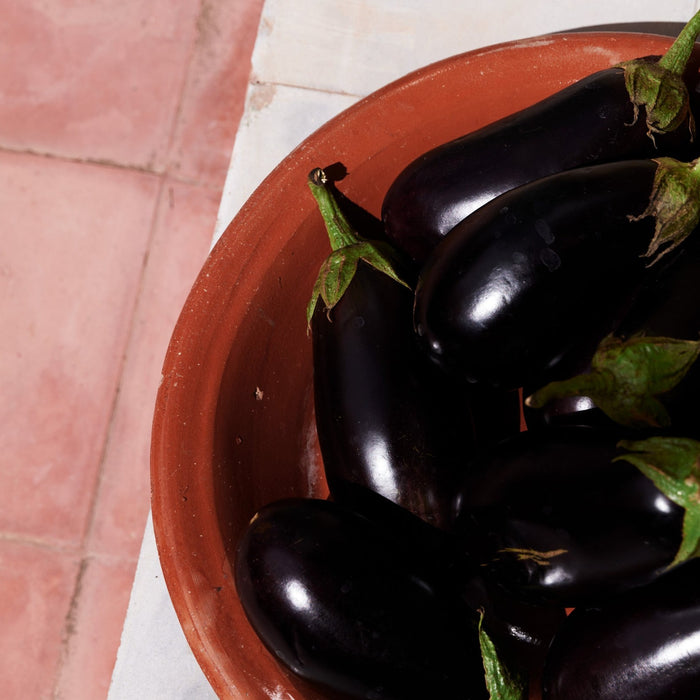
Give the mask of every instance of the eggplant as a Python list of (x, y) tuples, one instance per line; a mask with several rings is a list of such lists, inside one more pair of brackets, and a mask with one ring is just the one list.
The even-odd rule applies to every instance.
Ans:
[(675, 567), (651, 583), (592, 606), (574, 610), (555, 636), (548, 654), (543, 676), (543, 700), (617, 700), (629, 698), (636, 700), (696, 700), (700, 691), (700, 560), (693, 559)]
[[(692, 233), (697, 220), (685, 218), (684, 209), (700, 207), (697, 184), (700, 168), (698, 161), (683, 163), (669, 158), (605, 164), (559, 173), (507, 192), (473, 213), (440, 242), (422, 268), (415, 294), (415, 327), (421, 343), (429, 357), (447, 372), (470, 381), (508, 388), (538, 385), (573, 348), (594, 347), (619, 324), (634, 298), (661, 259), (679, 248)], [(679, 183), (688, 188), (680, 198), (674, 188)]]
[(591, 428), (563, 427), (524, 432), (488, 450), (472, 464), (455, 504), (455, 532), (481, 568), (484, 578), (522, 602), (573, 607), (651, 580), (673, 561), (681, 541), (684, 510), (665, 496), (630, 463), (612, 461), (617, 454), (618, 434)]
[[(689, 161), (698, 155), (694, 134), (694, 118), (688, 107), (688, 90), (682, 79), (700, 23), (700, 16), (695, 14), (664, 57), (647, 57), (599, 71), (578, 81), (536, 104), (431, 150), (407, 165), (388, 189), (382, 205), (382, 216), (389, 239), (421, 264), (438, 242), (455, 226), (482, 205), (510, 189), (561, 171), (606, 162), (668, 155)], [(639, 95), (636, 89), (648, 79), (663, 82), (659, 93), (652, 89), (648, 97)], [(670, 108), (669, 114), (657, 117), (656, 110)]]
[(578, 169), (551, 176), (507, 192), (469, 216), (443, 239), (422, 268), (415, 294), (415, 327), (421, 343), (429, 357), (447, 372), (470, 381), (510, 388), (533, 384), (575, 345), (605, 336), (613, 327), (646, 276), (648, 261), (642, 257), (654, 233), (652, 218), (633, 220), (629, 217), (646, 211), (657, 167), (655, 161), (637, 160)]
[[(339, 299), (317, 301), (318, 285), (308, 312), (313, 346), (313, 376), (316, 426), (328, 485), (333, 499), (359, 506), (363, 490), (377, 493), (440, 528), (447, 527), (452, 501), (463, 473), (465, 458), (477, 445), (520, 430), (520, 401), (516, 392), (477, 391), (448, 380), (428, 362), (416, 343), (412, 322), (413, 291), (395, 273), (394, 277), (363, 258), (358, 261)], [(347, 269), (354, 252), (366, 253), (369, 244), (355, 233), (340, 207), (322, 170), (311, 173), (310, 186), (324, 218), (334, 251), (329, 260), (342, 259), (341, 269)], [(327, 261), (319, 279), (334, 290), (343, 285), (334, 280), (327, 284), (328, 268), (339, 269)], [(384, 257), (377, 265), (391, 259), (391, 253), (377, 241), (372, 243)]]
[(450, 595), (458, 595), (475, 614), (483, 613), (483, 628), (492, 640), (503, 659), (510, 667), (516, 667), (529, 675), (539, 674), (544, 655), (556, 630), (565, 617), (565, 608), (518, 601), (485, 579), (480, 565), (465, 547), (462, 539), (453, 533), (433, 527), (405, 509), (371, 491), (358, 489), (352, 509), (373, 523), (375, 528), (395, 540), (395, 546), (406, 548), (407, 554), (429, 578), (446, 582)]
[[(692, 236), (651, 274), (649, 279), (638, 292), (629, 309), (615, 329), (615, 335), (623, 340), (637, 336), (670, 338), (697, 341), (700, 337), (700, 305), (697, 294), (697, 287), (700, 276), (700, 237)], [(592, 399), (586, 395), (558, 396), (554, 393), (555, 397), (539, 408), (531, 408), (527, 400), (524, 405), (524, 416), (528, 427), (532, 429), (542, 425), (571, 424), (613, 427), (614, 422), (597, 407)], [(700, 387), (700, 363), (695, 362), (677, 386), (659, 397), (668, 411), (670, 423), (666, 432), (700, 439), (700, 403), (697, 398)], [(570, 364), (560, 363), (555, 373), (545, 379), (544, 383), (565, 381), (591, 371), (591, 352), (579, 353)], [(525, 387), (524, 392), (526, 397), (542, 387)]]
[(461, 585), (462, 598), (472, 610), (483, 612), (483, 627), (493, 642), (500, 658), (507, 668), (518, 671), (530, 678), (539, 678), (546, 653), (556, 632), (566, 617), (565, 607), (519, 600), (484, 577), (483, 572), (474, 567)]
[(422, 564), (421, 550), (413, 548), (409, 539), (397, 538), (371, 520), (335, 502), (316, 499), (290, 499), (267, 505), (254, 516), (239, 544), (235, 561), (236, 587), (245, 612), (263, 643), (288, 669), (325, 691), (343, 693), (346, 697), (397, 700), (458, 697), (468, 700), (487, 699), (477, 628), (477, 615), (464, 604), (440, 569)]

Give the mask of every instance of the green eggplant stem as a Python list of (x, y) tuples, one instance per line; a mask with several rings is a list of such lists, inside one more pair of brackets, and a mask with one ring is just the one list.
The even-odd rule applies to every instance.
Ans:
[(308, 178), (309, 186), (314, 197), (326, 226), (332, 250), (336, 251), (358, 243), (359, 238), (338, 205), (336, 198), (332, 196), (327, 186), (328, 180), (326, 174), (322, 168), (314, 168), (309, 174)]
[(659, 61), (659, 65), (666, 70), (677, 75), (681, 75), (685, 69), (693, 49), (695, 41), (700, 31), (700, 10), (687, 22), (672, 45), (662, 57)]
[(610, 335), (600, 343), (592, 358), (590, 371), (563, 380), (551, 382), (527, 397), (525, 404), (532, 408), (542, 408), (553, 400), (573, 396), (587, 396), (613, 421), (629, 427), (665, 427), (669, 425), (671, 418), (660, 398), (680, 383), (700, 355), (700, 341), (638, 335), (624, 340)]
[(363, 262), (407, 288), (412, 288), (402, 277), (402, 264), (395, 250), (386, 242), (363, 238), (352, 226), (346, 217), (331, 190), (327, 175), (322, 168), (315, 168), (309, 173), (308, 184), (324, 222), (332, 250), (321, 265), (306, 311), (307, 325), (310, 329), (312, 317), (319, 299), (323, 301), (327, 314), (331, 311), (346, 292), (356, 273), (359, 263)]

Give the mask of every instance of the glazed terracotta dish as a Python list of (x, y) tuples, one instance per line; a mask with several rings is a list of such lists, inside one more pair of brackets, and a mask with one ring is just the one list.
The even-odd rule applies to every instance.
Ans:
[(268, 176), (227, 228), (203, 268), (182, 311), (167, 354), (155, 412), (152, 448), (152, 510), (159, 553), (168, 590), (192, 651), (220, 698), (291, 698), (316, 700), (322, 696), (282, 669), (254, 634), (238, 601), (232, 573), (235, 547), (248, 521), (261, 506), (285, 496), (325, 496), (326, 489), (314, 426), (311, 349), (304, 313), (320, 263), (328, 253), (327, 234), (305, 181), (311, 168), (343, 163), (348, 174), (337, 186), (356, 203), (378, 216), (385, 191), (404, 166), (424, 151), (531, 104), (590, 73), (633, 57), (664, 53), (671, 41), (663, 37), (635, 34), (589, 33), (553, 35), (490, 47), (460, 55), (419, 70), (367, 97), (323, 126), (290, 155)]

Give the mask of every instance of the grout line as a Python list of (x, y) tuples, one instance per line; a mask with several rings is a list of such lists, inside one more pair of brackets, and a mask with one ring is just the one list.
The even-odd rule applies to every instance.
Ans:
[(23, 154), (63, 161), (78, 164), (85, 164), (110, 167), (114, 168), (142, 173), (157, 175), (162, 175), (165, 171), (156, 169), (146, 166), (135, 164), (121, 163), (107, 159), (71, 156), (53, 153), (49, 151), (45, 151), (29, 148), (16, 148), (0, 145), (0, 152), (10, 154), (22, 155)]
[(89, 562), (85, 557), (81, 562), (76, 577), (76, 582), (72, 596), (69, 605), (68, 611), (65, 618), (64, 635), (66, 643), (62, 643), (62, 655), (59, 663), (59, 667), (63, 667), (63, 662), (64, 654), (67, 654), (68, 639), (74, 635), (76, 631), (76, 621), (78, 609), (78, 598), (81, 591), (85, 575)]
[(194, 24), (195, 31), (186, 65), (183, 71), (178, 100), (173, 114), (167, 144), (165, 151), (165, 158), (164, 175), (170, 175), (170, 170), (172, 163), (172, 151), (178, 127), (182, 118), (184, 100), (193, 70), (194, 59), (197, 54), (198, 48), (202, 40), (203, 31), (202, 27), (203, 23), (203, 18), (207, 11), (207, 0), (200, 0), (199, 4), (199, 8)]
[(39, 151), (31, 149), (15, 149), (0, 145), (0, 153), (15, 155), (23, 155), (54, 160), (77, 165), (84, 165), (109, 168), (152, 176), (157, 178), (162, 177), (178, 183), (215, 190), (218, 186), (195, 179), (183, 177), (176, 173), (172, 173), (166, 170), (157, 170), (143, 166), (120, 163), (103, 159), (93, 159), (85, 157), (80, 158)]
[(88, 544), (93, 531), (102, 483), (105, 463), (110, 444), (110, 440), (120, 395), (124, 372), (127, 362), (129, 348), (132, 340), (135, 315), (140, 300), (144, 277), (157, 220), (165, 179), (165, 175), (158, 175), (159, 183), (153, 202), (153, 207), (146, 250), (143, 256), (137, 288), (130, 314), (131, 320), (130, 326), (119, 362), (118, 378), (110, 406), (109, 417), (102, 439), (102, 447), (98, 461), (98, 467), (87, 515), (85, 527), (80, 542), (75, 551), (80, 560), (79, 570), (75, 582), (69, 606), (64, 619), (60, 647), (59, 659), (53, 687), (53, 699), (59, 700), (60, 686), (64, 670), (69, 660), (71, 651), (71, 642), (76, 633), (76, 620), (79, 610), (83, 578), (90, 562), (96, 557), (88, 551)]
[(186, 65), (183, 71), (177, 103), (171, 122), (165, 161), (167, 166), (164, 171), (157, 174), (159, 182), (154, 204), (146, 250), (142, 264), (132, 310), (130, 327), (121, 360), (118, 384), (113, 401), (100, 459), (96, 486), (88, 516), (88, 522), (83, 541), (83, 549), (87, 551), (87, 546), (94, 531), (96, 510), (101, 490), (104, 466), (111, 444), (111, 437), (124, 375), (132, 342), (135, 334), (134, 326), (137, 312), (141, 303), (145, 280), (152, 247), (161, 214), (161, 209), (166, 191), (166, 183), (169, 179), (177, 180), (167, 171), (180, 117), (182, 113), (184, 100), (201, 31), (199, 25), (207, 0), (200, 0), (198, 13), (195, 22), (195, 31)]
[(177, 105), (172, 118), (166, 151), (165, 166), (162, 172), (142, 168), (82, 159), (76, 160), (83, 163), (87, 162), (152, 174), (160, 180), (153, 203), (153, 208), (148, 239), (132, 308), (130, 326), (120, 363), (117, 386), (113, 398), (100, 456), (96, 480), (88, 513), (86, 525), (77, 554), (81, 557), (80, 568), (76, 580), (70, 605), (65, 618), (61, 646), (61, 651), (54, 683), (54, 697), (58, 697), (63, 670), (68, 662), (70, 655), (70, 642), (75, 633), (75, 619), (79, 609), (82, 581), (89, 562), (95, 556), (89, 553), (89, 544), (95, 529), (95, 523), (103, 482), (106, 459), (109, 452), (121, 389), (135, 332), (136, 314), (142, 301), (145, 279), (152, 246), (159, 221), (167, 180), (183, 181), (169, 172), (173, 147), (183, 109), (183, 104), (190, 78), (194, 59), (201, 34), (200, 24), (202, 15), (205, 10), (206, 0), (200, 0), (190, 52), (182, 77)]
[(69, 652), (70, 640), (75, 634), (75, 627), (78, 608), (78, 599), (82, 586), (84, 576), (87, 569), (88, 563), (86, 559), (81, 559), (79, 567), (75, 579), (75, 583), (64, 621), (59, 651), (59, 656), (56, 665), (52, 695), (55, 700), (60, 700), (59, 691), (62, 674)]
[[(133, 349), (136, 327), (137, 314), (143, 302), (143, 295), (154, 241), (162, 215), (165, 198), (169, 196), (169, 183), (178, 183), (220, 192), (225, 184), (225, 174), (220, 183), (203, 182), (196, 178), (181, 177), (174, 166), (173, 153), (184, 112), (186, 97), (195, 75), (195, 60), (201, 47), (205, 15), (209, 7), (209, 0), (199, 0), (192, 41), (187, 59), (182, 71), (177, 102), (171, 116), (163, 166), (158, 168), (120, 163), (102, 159), (64, 157), (53, 153), (36, 152), (30, 149), (13, 149), (0, 146), (0, 152), (31, 155), (60, 160), (71, 163), (113, 168), (150, 175), (158, 179), (146, 244), (131, 310), (129, 327), (119, 362), (117, 379), (111, 403), (108, 421), (104, 431), (96, 476), (83, 532), (78, 545), (65, 549), (79, 559), (79, 568), (75, 581), (69, 607), (64, 618), (62, 637), (53, 685), (53, 698), (58, 699), (65, 672), (70, 663), (74, 638), (79, 632), (82, 588), (91, 563), (97, 559), (118, 562), (132, 561), (132, 557), (122, 557), (91, 551), (91, 544), (95, 531), (100, 501), (104, 486), (105, 467), (114, 437), (115, 422), (123, 389), (124, 377)], [(36, 541), (35, 546), (52, 547), (50, 543)], [(133, 563), (137, 563), (138, 555)]]
[[(94, 530), (94, 523), (96, 511), (102, 484), (103, 470), (110, 444), (110, 440), (116, 415), (124, 374), (128, 359), (129, 351), (134, 335), (134, 326), (137, 310), (142, 299), (144, 283), (152, 246), (160, 215), (160, 211), (164, 195), (166, 181), (170, 176), (166, 168), (163, 172), (147, 171), (158, 178), (159, 182), (156, 194), (153, 201), (153, 207), (145, 253), (142, 260), (141, 269), (130, 315), (131, 319), (130, 326), (120, 363), (117, 387), (114, 394), (105, 436), (99, 462), (97, 481), (88, 515), (87, 526), (82, 539), (82, 551), (87, 554), (87, 544)], [(197, 39), (196, 35), (191, 44), (190, 52), (181, 82), (177, 104), (170, 126), (166, 156), (170, 154), (187, 84)], [(200, 0), (200, 7), (198, 18), (201, 13), (204, 0)], [(140, 168), (125, 168), (141, 172)], [(170, 161), (166, 158), (166, 163)]]
[(80, 545), (73, 544), (59, 540), (53, 540), (46, 538), (8, 532), (0, 532), (0, 541), (38, 548), (58, 553), (79, 555), (81, 550)]
[(373, 93), (357, 93), (339, 90), (326, 89), (307, 85), (276, 81), (269, 81), (258, 78), (252, 75), (248, 85), (253, 86), (270, 86), (287, 88), (300, 90), (328, 95), (338, 95), (344, 97), (350, 97), (361, 99)]
[(112, 444), (112, 435), (124, 379), (124, 375), (128, 362), (129, 354), (135, 333), (134, 329), (137, 311), (141, 303), (146, 273), (151, 255), (151, 250), (160, 215), (161, 204), (164, 194), (167, 179), (167, 175), (160, 175), (157, 191), (153, 201), (153, 207), (147, 240), (130, 315), (129, 329), (119, 363), (118, 378), (112, 401), (99, 459), (96, 480), (86, 522), (85, 530), (81, 539), (80, 549), (84, 558), (89, 556), (89, 543), (95, 528), (96, 515), (103, 483), (104, 469), (108, 454)]
[(121, 393), (124, 374), (128, 359), (129, 349), (132, 341), (135, 317), (141, 297), (144, 277), (148, 262), (155, 229), (157, 225), (159, 208), (163, 190), (165, 177), (161, 175), (157, 177), (159, 181), (156, 194), (153, 201), (153, 207), (146, 246), (141, 263), (141, 267), (130, 313), (130, 324), (119, 362), (118, 377), (109, 412), (109, 416), (102, 442), (102, 447), (98, 461), (98, 470), (90, 504), (87, 515), (86, 524), (81, 540), (80, 548), (84, 558), (87, 554), (87, 545), (93, 531), (96, 512), (102, 485), (104, 466), (111, 442), (111, 436)]

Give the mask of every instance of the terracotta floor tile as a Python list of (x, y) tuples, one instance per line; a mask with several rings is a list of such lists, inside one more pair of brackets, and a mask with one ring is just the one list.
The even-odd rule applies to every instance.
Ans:
[(150, 427), (163, 358), (178, 313), (207, 254), (247, 86), (252, 50), (263, 0), (129, 0), (116, 4), (67, 0), (0, 0), (0, 101), (0, 209), (3, 213), (3, 245), (0, 255), (0, 315), (0, 379), (3, 385), (0, 424), (0, 691), (3, 700), (93, 700), (107, 695), (148, 510)]
[(173, 328), (192, 284), (208, 254), (220, 196), (218, 190), (172, 182), (166, 183), (133, 327), (113, 422), (110, 431), (94, 516), (93, 528), (87, 545), (90, 552), (137, 557), (150, 504), (149, 469), (150, 431), (156, 395), (161, 376), (162, 365)]
[(0, 531), (77, 544), (83, 536), (94, 487), (148, 245), (158, 181), (154, 176), (106, 167), (71, 163), (49, 158), (0, 152), (0, 210), (3, 214), (3, 243), (0, 258), (0, 326), (7, 330), (0, 335), (0, 371), (4, 396), (0, 407)]
[(16, 150), (28, 150), (73, 158), (112, 162), (144, 168), (161, 169), (165, 161), (196, 29), (196, 21), (202, 0), (124, 0), (114, 3), (75, 2), (71, 0), (45, 0), (41, 3), (0, 0), (0, 65), (4, 66), (0, 74), (0, 146)]
[(75, 555), (58, 552), (38, 546), (0, 539), (0, 619), (3, 623), (0, 638), (0, 682), (3, 700), (29, 700), (50, 698), (59, 667), (66, 614), (69, 608), (79, 570), (79, 561)]
[(71, 627), (67, 637), (65, 662), (61, 670), (53, 700), (94, 700), (106, 697), (117, 652), (135, 568), (135, 560), (92, 557), (87, 559), (82, 571), (75, 604), (71, 612)]
[(198, 23), (198, 34), (173, 143), (169, 172), (185, 180), (220, 186), (225, 180), (237, 127), (242, 114), (251, 65), (251, 56), (264, 0), (239, 0), (234, 2), (204, 2)]

